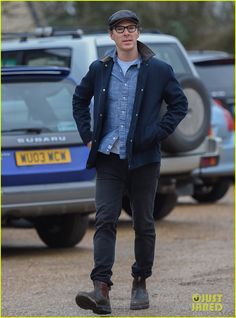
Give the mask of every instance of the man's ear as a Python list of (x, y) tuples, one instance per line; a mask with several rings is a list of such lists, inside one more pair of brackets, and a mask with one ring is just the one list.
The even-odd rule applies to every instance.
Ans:
[(113, 40), (113, 30), (109, 30), (109, 34), (111, 39)]
[(138, 35), (137, 40), (139, 38), (140, 34), (140, 29), (138, 27), (137, 31)]

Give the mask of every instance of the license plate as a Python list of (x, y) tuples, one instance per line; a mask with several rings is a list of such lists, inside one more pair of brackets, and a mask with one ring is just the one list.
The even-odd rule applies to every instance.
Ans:
[(59, 164), (72, 162), (71, 161), (70, 149), (47, 149), (47, 150), (43, 150), (23, 151), (18, 151), (15, 153), (16, 157), (16, 162), (17, 166), (26, 166), (34, 165), (55, 164)]

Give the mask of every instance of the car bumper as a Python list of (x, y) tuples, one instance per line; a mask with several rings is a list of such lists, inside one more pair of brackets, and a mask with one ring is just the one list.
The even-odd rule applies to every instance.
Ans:
[(73, 213), (91, 213), (95, 211), (95, 180), (88, 181), (68, 183), (37, 185), (24, 186), (2, 187), (2, 217), (34, 217), (42, 215)]
[[(167, 157), (163, 157), (161, 167), (161, 171), (160, 178), (158, 186), (158, 192), (163, 193), (176, 192), (179, 196), (192, 195), (194, 190), (194, 184), (195, 176), (199, 177), (199, 169), (201, 162), (202, 158), (208, 157), (213, 159), (217, 162), (219, 154), (219, 149), (221, 142), (219, 138), (212, 136), (208, 136), (204, 141), (198, 148), (191, 152), (179, 154), (178, 156)], [(196, 172), (196, 176), (192, 175), (194, 170)]]
[(230, 177), (234, 176), (235, 167), (234, 166), (234, 150), (235, 152), (234, 143), (234, 135), (232, 135), (232, 137), (226, 142), (222, 142), (222, 143), (219, 149), (219, 160), (218, 165), (210, 167), (206, 167), (193, 170), (193, 176), (208, 177), (225, 177), (229, 176)]
[(192, 171), (199, 170), (202, 157), (207, 156), (218, 156), (219, 152), (220, 143), (220, 139), (212, 136), (207, 136), (202, 144), (196, 149), (190, 152), (184, 153), (180, 153), (180, 154), (168, 157), (165, 153), (162, 158), (161, 165), (161, 175), (192, 174)]

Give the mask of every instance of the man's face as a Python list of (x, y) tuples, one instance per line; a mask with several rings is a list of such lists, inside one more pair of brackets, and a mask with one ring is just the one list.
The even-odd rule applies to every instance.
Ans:
[[(134, 22), (126, 20), (124, 20), (115, 26), (111, 32), (110, 30), (110, 36), (112, 40), (116, 43), (116, 45), (120, 50), (125, 51), (130, 51), (137, 47), (137, 40), (139, 36), (139, 31), (137, 26)], [(123, 28), (121, 27), (129, 27), (127, 28)]]

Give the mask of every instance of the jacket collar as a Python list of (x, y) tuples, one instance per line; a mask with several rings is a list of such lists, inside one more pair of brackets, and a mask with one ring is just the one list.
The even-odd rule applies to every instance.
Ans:
[[(139, 53), (143, 61), (146, 61), (155, 55), (155, 54), (148, 46), (143, 43), (139, 41), (137, 41), (137, 45)], [(115, 57), (116, 53), (116, 48), (114, 48), (109, 51), (108, 51), (104, 57), (100, 58), (100, 61), (104, 63), (108, 62)]]

